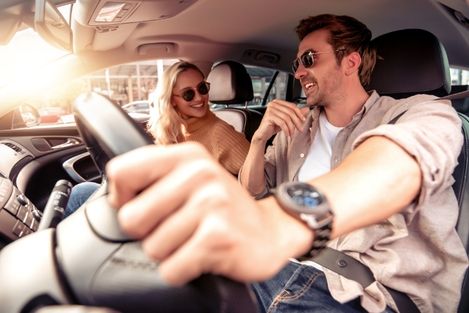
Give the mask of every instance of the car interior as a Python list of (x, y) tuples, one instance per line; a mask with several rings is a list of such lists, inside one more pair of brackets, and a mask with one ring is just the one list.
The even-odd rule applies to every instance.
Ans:
[[(418, 29), (394, 31), (374, 39), (380, 57), (372, 76), (370, 86), (381, 94), (391, 96), (395, 98), (402, 98), (421, 93), (432, 94), (441, 97), (447, 96), (451, 88), (447, 56), (444, 48), (440, 41), (432, 34), (426, 31)], [(455, 180), (453, 188), (457, 197), (460, 211), (458, 223), (456, 229), (467, 251), (469, 239), (469, 224), (467, 218), (469, 211), (469, 187), (467, 182), (469, 175), (469, 156), (468, 152), (469, 134), (469, 121), (468, 116), (462, 113), (458, 113), (462, 122), (462, 131), (464, 139), (462, 150), (458, 159), (458, 164), (453, 174)], [(463, 287), (463, 297), (460, 306), (460, 313), (469, 308), (468, 296), (467, 270)], [(423, 56), (421, 53), (423, 47), (426, 52)]]
[[(454, 69), (469, 69), (469, 4), (466, 0), (424, 0), (408, 1), (362, 0), (345, 3), (341, 1), (312, 1), (242, 0), (233, 1), (215, 0), (10, 0), (0, 3), (0, 44), (7, 45), (16, 34), (31, 27), (48, 43), (67, 51), (66, 55), (45, 65), (42, 71), (31, 72), (28, 79), (35, 83), (26, 92), (24, 75), (19, 85), (14, 81), (0, 89), (0, 312), (48, 312), (46, 306), (63, 305), (64, 313), (70, 305), (83, 305), (83, 310), (102, 306), (120, 312), (181, 312), (256, 312), (255, 300), (246, 285), (219, 276), (207, 275), (182, 288), (171, 288), (160, 281), (148, 278), (148, 271), (156, 271), (158, 265), (143, 254), (138, 244), (119, 232), (115, 215), (105, 203), (105, 185), (78, 212), (62, 222), (55, 208), (67, 201), (71, 186), (84, 181), (102, 182), (106, 162), (114, 156), (152, 142), (145, 132), (146, 119), (133, 119), (106, 96), (93, 93), (81, 94), (74, 102), (75, 123), (27, 126), (29, 113), (34, 117), (36, 109), (29, 99), (44, 90), (52, 93), (56, 87), (98, 70), (125, 63), (157, 59), (178, 59), (193, 62), (203, 70), (210, 85), (210, 102), (216, 115), (230, 124), (250, 141), (261, 120), (267, 104), (280, 85), (284, 86), (284, 100), (302, 103), (304, 95), (290, 71), (291, 60), (295, 59), (297, 42), (294, 28), (302, 17), (323, 13), (346, 14), (356, 17), (371, 28), (378, 58), (368, 89), (397, 99), (423, 93), (449, 99), (461, 119), (464, 142), (453, 177), (460, 212), (456, 229), (467, 251), (469, 247), (469, 82), (455, 81), (451, 74)], [(273, 70), (260, 101), (254, 104), (254, 76), (250, 74), (251, 67)], [(466, 270), (458, 312), (469, 312), (468, 274)], [(57, 15), (58, 7), (72, 5), (69, 15)], [(79, 237), (72, 246), (66, 243), (71, 237)], [(47, 17), (56, 22), (49, 25)], [(279, 81), (282, 74), (286, 81)]]
[[(246, 106), (243, 107), (239, 105), (246, 104), (254, 98), (251, 78), (243, 64), (231, 60), (229, 61), (224, 61), (214, 66), (207, 77), (207, 81), (211, 83), (210, 102), (217, 104), (225, 104), (227, 108), (217, 109), (214, 111), (216, 115), (230, 124), (237, 130), (245, 134), (246, 138), (251, 141), (252, 136), (262, 120), (262, 114), (258, 111), (251, 109)], [(228, 106), (234, 104), (234, 109)]]

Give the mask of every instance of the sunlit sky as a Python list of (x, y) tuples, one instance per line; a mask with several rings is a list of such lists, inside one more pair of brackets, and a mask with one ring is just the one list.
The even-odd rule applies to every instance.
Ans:
[(31, 28), (18, 32), (7, 45), (0, 45), (0, 87), (13, 80), (26, 78), (40, 66), (60, 57), (68, 53), (67, 51), (56, 48), (48, 44), (33, 30)]

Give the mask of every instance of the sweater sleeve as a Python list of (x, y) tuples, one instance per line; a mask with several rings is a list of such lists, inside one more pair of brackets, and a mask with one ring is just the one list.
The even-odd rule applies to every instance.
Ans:
[(214, 140), (214, 149), (213, 154), (220, 164), (227, 170), (234, 175), (238, 175), (240, 169), (244, 162), (249, 149), (249, 143), (243, 134), (238, 132), (230, 125), (224, 122), (222, 123), (217, 123), (213, 130)]

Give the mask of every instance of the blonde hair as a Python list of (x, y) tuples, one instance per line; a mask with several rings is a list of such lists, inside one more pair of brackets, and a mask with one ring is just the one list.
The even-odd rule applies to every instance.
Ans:
[(165, 70), (161, 78), (159, 78), (155, 94), (154, 105), (148, 125), (148, 129), (154, 138), (157, 144), (171, 144), (184, 141), (183, 128), (184, 121), (179, 115), (172, 103), (172, 92), (178, 78), (181, 73), (186, 71), (192, 69), (200, 73), (204, 78), (204, 75), (200, 69), (195, 65), (191, 63), (182, 61), (173, 64)]

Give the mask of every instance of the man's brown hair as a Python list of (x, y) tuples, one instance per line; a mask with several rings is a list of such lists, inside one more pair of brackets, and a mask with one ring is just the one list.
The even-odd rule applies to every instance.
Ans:
[(296, 29), (296, 33), (301, 41), (309, 34), (314, 31), (324, 29), (328, 30), (330, 34), (328, 42), (334, 49), (337, 62), (339, 64), (344, 56), (355, 51), (359, 53), (362, 59), (362, 62), (359, 69), (359, 75), (362, 85), (365, 86), (369, 84), (371, 74), (374, 68), (376, 61), (376, 49), (372, 46), (371, 41), (372, 33), (364, 24), (352, 17), (348, 16), (342, 16), (327, 14), (312, 16), (301, 20)]

